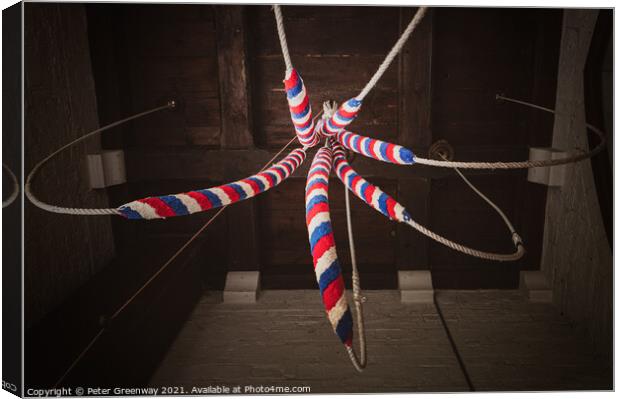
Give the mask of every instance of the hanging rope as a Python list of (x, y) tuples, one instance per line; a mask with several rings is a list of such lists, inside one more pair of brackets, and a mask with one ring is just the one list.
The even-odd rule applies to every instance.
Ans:
[(330, 143), (334, 151), (334, 163), (337, 175), (346, 186), (350, 190), (371, 207), (383, 214), (390, 219), (404, 223), (412, 227), (421, 233), (445, 246), (462, 253), (475, 257), (489, 260), (502, 261), (513, 261), (521, 258), (525, 252), (521, 239), (516, 233), (512, 234), (512, 239), (516, 249), (514, 253), (508, 254), (503, 254), (481, 251), (466, 246), (452, 241), (430, 230), (413, 220), (408, 211), (399, 203), (379, 188), (366, 180), (358, 174), (348, 163), (345, 156), (343, 147), (336, 141), (332, 139)]
[(370, 80), (359, 94), (354, 98), (361, 102), (377, 83), (384, 73), (388, 68), (393, 60), (400, 52), (410, 36), (426, 14), (428, 7), (419, 7), (416, 13), (393, 47)]
[[(508, 218), (502, 210), (492, 201), (486, 196), (470, 182), (458, 168), (454, 168), (455, 171), (468, 186), (479, 196), (493, 208), (500, 216), (503, 220), (511, 234), (513, 241), (518, 237), (519, 237), (514, 227)], [(445, 157), (442, 158), (446, 159)]]
[(287, 73), (293, 69), (291, 60), (287, 44), (287, 41), (283, 23), (283, 19), (280, 7), (279, 5), (274, 5), (273, 8), (275, 16), (278, 35), (284, 60)]
[(123, 205), (117, 209), (118, 213), (129, 219), (161, 219), (171, 217), (188, 215), (227, 205), (251, 198), (276, 186), (289, 177), (304, 161), (306, 154), (305, 149), (295, 149), (286, 157), (266, 170), (241, 180), (206, 189), (191, 191), (183, 193), (142, 198)]
[[(294, 125), (301, 128), (298, 132), (302, 145), (312, 146), (317, 144), (322, 137), (330, 137), (335, 135), (351, 123), (357, 115), (361, 107), (363, 99), (377, 83), (420, 22), (426, 13), (428, 7), (419, 7), (411, 21), (365, 87), (356, 97), (345, 101), (329, 119), (322, 121), (315, 127), (309, 128), (306, 123), (310, 118), (311, 110), (310, 105), (303, 102), (308, 99), (302, 81), (299, 93), (295, 92), (295, 96), (291, 96), (287, 85), (287, 96)], [(299, 74), (293, 68), (288, 48), (286, 34), (284, 29), (282, 13), (279, 5), (273, 6), (279, 40), (286, 69), (286, 79)]]
[[(139, 296), (141, 292), (149, 286), (190, 244), (201, 235), (200, 234), (229, 206), (227, 205), (221, 208), (210, 218), (203, 224), (201, 228), (197, 231), (142, 285), (107, 319), (105, 324), (78, 355), (53, 386), (54, 389), (59, 385), (80, 361), (84, 356), (97, 341), (113, 320), (115, 320), (124, 310), (128, 306)], [(290, 141), (281, 148), (260, 170), (263, 171), (288, 147), (289, 147), (296, 138), (294, 136)]]
[(51, 154), (36, 165), (26, 179), (25, 194), (34, 205), (49, 212), (78, 215), (119, 215), (131, 220), (148, 219), (160, 219), (177, 216), (188, 215), (231, 204), (242, 200), (251, 198), (279, 184), (293, 173), (303, 162), (305, 158), (305, 148), (293, 150), (287, 157), (265, 170), (247, 178), (230, 183), (211, 188), (175, 194), (142, 198), (128, 203), (116, 208), (70, 208), (51, 205), (39, 200), (31, 191), (31, 187), (36, 175), (43, 165), (68, 148), (92, 136), (124, 123), (167, 108), (171, 108), (176, 105), (172, 101), (167, 104), (129, 117), (113, 123), (91, 132), (67, 144)]
[[(582, 151), (577, 154), (563, 158), (547, 160), (533, 160), (513, 162), (459, 162), (453, 161), (428, 159), (417, 157), (415, 163), (437, 167), (469, 169), (517, 169), (554, 166), (578, 162), (593, 157), (602, 151), (606, 145), (606, 137), (603, 131), (586, 122), (586, 128), (596, 134), (599, 138), (599, 144), (593, 149), (589, 151)], [(496, 99), (510, 102), (522, 105), (547, 112), (553, 114), (557, 113), (554, 110), (535, 104), (497, 94)]]
[(3, 168), (8, 174), (11, 181), (11, 193), (6, 199), (2, 201), (2, 208), (8, 207), (12, 203), (14, 202), (18, 195), (19, 191), (19, 184), (16, 176), (6, 164), (2, 163)]
[(365, 156), (371, 158), (381, 161), (402, 165), (411, 165), (417, 160), (412, 151), (402, 146), (356, 134), (346, 130), (341, 130), (336, 136), (337, 141), (348, 149)]
[(27, 198), (36, 206), (49, 212), (64, 214), (81, 215), (119, 215), (118, 209), (113, 208), (73, 208), (51, 205), (39, 200), (34, 194), (31, 187), (40, 169), (49, 161), (68, 148), (93, 136), (125, 123), (151, 114), (162, 110), (174, 108), (177, 104), (173, 101), (169, 101), (167, 104), (136, 114), (120, 120), (90, 132), (78, 138), (63, 146), (46, 157), (35, 165), (27, 177), (24, 189)]
[(305, 189), (306, 221), (311, 252), (316, 277), (326, 313), (333, 330), (348, 350), (352, 345), (353, 335), (351, 314), (345, 294), (343, 278), (339, 261), (331, 222), (328, 196), (329, 178), (332, 162), (332, 151), (327, 147), (321, 147), (315, 155), (309, 170)]
[(405, 30), (401, 35), (395, 44), (372, 77), (360, 93), (355, 97), (345, 101), (330, 119), (321, 125), (320, 133), (327, 138), (335, 135), (347, 127), (356, 117), (362, 105), (363, 100), (370, 91), (377, 83), (406, 42), (427, 12), (427, 7), (420, 7)]
[(363, 304), (365, 300), (361, 293), (359, 274), (357, 264), (351, 216), (351, 212), (349, 195), (349, 191), (345, 188), (345, 203), (347, 224), (347, 228), (352, 268), (352, 283), (353, 299), (356, 311), (356, 316), (357, 328), (359, 339), (360, 360), (355, 353), (352, 346), (347, 347), (347, 352), (352, 363), (358, 372), (362, 372), (367, 365), (366, 350), (366, 338), (363, 314)]

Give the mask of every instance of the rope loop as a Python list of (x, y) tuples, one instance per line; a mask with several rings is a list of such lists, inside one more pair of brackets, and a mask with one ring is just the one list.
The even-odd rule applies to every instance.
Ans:
[(2, 208), (7, 207), (13, 203), (18, 196), (19, 192), (19, 184), (16, 175), (12, 171), (6, 164), (2, 163), (3, 168), (8, 174), (12, 184), (11, 190), (12, 188), (11, 194), (7, 198), (2, 201)]

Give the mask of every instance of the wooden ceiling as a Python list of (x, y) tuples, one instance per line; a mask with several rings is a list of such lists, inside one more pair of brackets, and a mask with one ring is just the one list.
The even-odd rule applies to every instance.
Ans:
[[(87, 5), (90, 42), (101, 125), (174, 98), (180, 105), (176, 111), (162, 113), (138, 122), (104, 139), (105, 147), (126, 149), (129, 185), (110, 190), (111, 203), (118, 204), (143, 195), (163, 194), (205, 187), (252, 174), (293, 135), (282, 86), (284, 70), (272, 10), (266, 6), (155, 5)], [(548, 105), (553, 105), (562, 10), (532, 9), (436, 8), (425, 19), (404, 50), (365, 101), (360, 116), (350, 128), (355, 132), (404, 144), (423, 156), (435, 140), (448, 139), (459, 160), (515, 160), (527, 158), (528, 147), (550, 145), (552, 118), (513, 105), (496, 102), (496, 92)], [(524, 238), (528, 253), (519, 263), (501, 264), (466, 257), (426, 239), (405, 226), (396, 225), (353, 198), (355, 236), (363, 288), (395, 288), (398, 269), (431, 269), (438, 288), (516, 288), (519, 270), (539, 268), (546, 189), (526, 182), (526, 171), (504, 172), (471, 172), (472, 180), (504, 209)], [(283, 10), (292, 59), (308, 87), (313, 108), (319, 110), (324, 100), (346, 100), (360, 90), (389, 50), (416, 9), (391, 7), (329, 7), (285, 6)], [(255, 200), (229, 208), (220, 222), (211, 227), (204, 244), (212, 255), (204, 263), (218, 284), (225, 270), (261, 270), (265, 288), (313, 288), (315, 284), (304, 219), (304, 180), (308, 165), (303, 166), (290, 180)], [(384, 165), (357, 156), (352, 166), (404, 204), (417, 220), (449, 238), (486, 250), (511, 251), (511, 241), (501, 220), (450, 171), (416, 167), (407, 168)], [(132, 224), (114, 221), (118, 248), (129, 248), (139, 235), (160, 242), (191, 236), (208, 215), (161, 222)], [(334, 176), (330, 192), (338, 248), (346, 274), (350, 272), (342, 186)]]

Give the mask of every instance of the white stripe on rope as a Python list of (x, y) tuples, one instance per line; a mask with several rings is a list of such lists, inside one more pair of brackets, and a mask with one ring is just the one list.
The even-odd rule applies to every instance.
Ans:
[(2, 208), (8, 207), (10, 204), (14, 202), (18, 195), (19, 191), (19, 184), (17, 179), (14, 173), (3, 163), (2, 162), (3, 170), (4, 168), (7, 172), (10, 178), (12, 185), (12, 189), (11, 193), (7, 199), (3, 200), (2, 203)]

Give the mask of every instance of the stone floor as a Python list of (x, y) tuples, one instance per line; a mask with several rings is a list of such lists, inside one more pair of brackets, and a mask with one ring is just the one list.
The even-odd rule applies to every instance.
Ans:
[[(368, 300), (364, 309), (367, 332), (368, 366), (362, 374), (357, 373), (350, 364), (346, 354), (329, 326), (321, 307), (318, 291), (263, 291), (255, 305), (221, 304), (221, 293), (208, 293), (199, 303), (151, 381), (153, 386), (184, 386), (187, 393), (193, 387), (224, 386), (277, 386), (281, 387), (308, 386), (312, 393), (338, 392), (444, 392), (467, 391), (468, 387), (434, 305), (402, 305), (397, 291), (368, 291), (364, 293)], [(498, 390), (596, 390), (613, 388), (611, 364), (604, 364), (592, 354), (588, 341), (576, 333), (571, 324), (550, 305), (529, 303), (519, 291), (439, 291), (437, 298), (475, 389), (479, 391)]]

